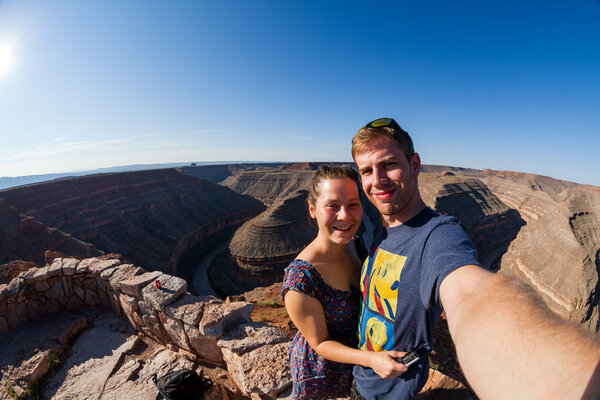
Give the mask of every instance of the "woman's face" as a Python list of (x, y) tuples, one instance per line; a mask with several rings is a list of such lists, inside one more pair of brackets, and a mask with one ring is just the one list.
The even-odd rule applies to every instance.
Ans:
[(345, 244), (349, 242), (357, 231), (360, 225), (362, 217), (362, 211), (357, 184), (349, 178), (343, 178), (339, 179), (324, 179), (320, 185), (320, 193), (316, 200), (316, 204), (309, 204), (309, 209), (311, 217), (317, 220), (319, 231), (319, 235), (335, 243), (341, 244)]

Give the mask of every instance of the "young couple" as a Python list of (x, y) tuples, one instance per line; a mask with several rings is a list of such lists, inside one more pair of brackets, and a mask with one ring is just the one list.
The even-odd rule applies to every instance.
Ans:
[[(592, 374), (600, 359), (600, 347), (584, 333), (552, 314), (531, 288), (506, 275), (491, 273), (480, 267), (469, 236), (456, 218), (437, 214), (425, 205), (419, 193), (418, 180), (421, 163), (409, 135), (392, 118), (380, 118), (361, 128), (352, 140), (352, 155), (360, 175), (350, 168), (322, 167), (317, 171), (310, 187), (308, 199), (309, 213), (318, 223), (318, 235), (286, 269), (282, 292), (289, 315), (299, 330), (293, 341), (290, 356), (293, 385), (292, 398), (314, 400), (347, 397), (354, 399), (412, 399), (426, 383), (429, 369), (427, 352), (409, 367), (400, 358), (423, 344), (433, 345), (433, 327), (444, 309), (462, 368), (474, 391), (483, 399), (526, 398), (596, 398), (598, 383)], [(363, 216), (359, 195), (360, 187), (379, 211), (384, 229), (367, 247), (369, 254), (363, 263), (355, 237)]]

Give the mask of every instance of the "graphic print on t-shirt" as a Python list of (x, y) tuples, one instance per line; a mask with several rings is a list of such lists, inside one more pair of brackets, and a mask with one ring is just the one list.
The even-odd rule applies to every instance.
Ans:
[(394, 328), (393, 322), (396, 317), (399, 281), (402, 270), (406, 261), (406, 257), (388, 252), (380, 248), (375, 252), (373, 260), (367, 259), (363, 268), (360, 281), (362, 298), (359, 333), (359, 347), (364, 350), (379, 351), (393, 348)]

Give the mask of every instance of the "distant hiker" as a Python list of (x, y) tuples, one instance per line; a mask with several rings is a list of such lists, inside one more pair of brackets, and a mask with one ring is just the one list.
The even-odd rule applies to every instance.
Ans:
[(359, 199), (358, 174), (351, 168), (321, 166), (312, 181), (308, 197), (309, 213), (318, 223), (318, 235), (286, 268), (282, 291), (288, 314), (299, 330), (293, 341), (290, 353), (290, 360), (293, 385), (292, 399), (319, 400), (349, 396), (352, 379), (352, 364), (360, 364), (377, 371), (382, 360), (401, 356), (398, 351), (375, 353), (356, 350), (356, 330), (359, 302), (359, 278), (361, 261), (354, 237), (362, 220), (362, 207)]
[[(433, 329), (443, 308), (446, 315), (461, 367), (470, 385), (481, 399), (580, 399), (585, 394), (585, 398), (599, 398), (597, 377), (590, 381), (600, 359), (600, 347), (583, 332), (552, 313), (533, 289), (508, 275), (491, 273), (480, 267), (471, 240), (457, 218), (439, 215), (426, 206), (419, 193), (418, 183), (421, 161), (408, 134), (392, 118), (382, 118), (369, 123), (359, 130), (352, 140), (352, 155), (360, 174), (363, 191), (380, 212), (383, 230), (366, 248), (371, 250), (362, 268), (360, 286), (362, 291), (359, 321), (359, 348), (375, 352), (394, 350), (408, 352), (423, 344), (433, 344)], [(356, 365), (351, 399), (412, 399), (426, 383), (428, 376), (428, 354), (425, 350), (410, 367), (393, 359), (398, 356), (390, 352), (388, 359), (375, 374), (368, 365)], [(383, 380), (380, 375), (393, 378)]]

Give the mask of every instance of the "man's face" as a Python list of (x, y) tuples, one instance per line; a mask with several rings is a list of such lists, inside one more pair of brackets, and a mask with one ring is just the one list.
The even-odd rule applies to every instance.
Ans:
[(355, 161), (361, 176), (363, 189), (368, 198), (380, 212), (386, 226), (392, 226), (399, 222), (405, 222), (404, 216), (413, 212), (411, 206), (417, 203), (421, 199), (418, 190), (417, 178), (420, 168), (420, 159), (416, 152), (409, 160), (395, 141), (387, 137), (380, 137), (372, 140), (364, 151), (355, 155)]

